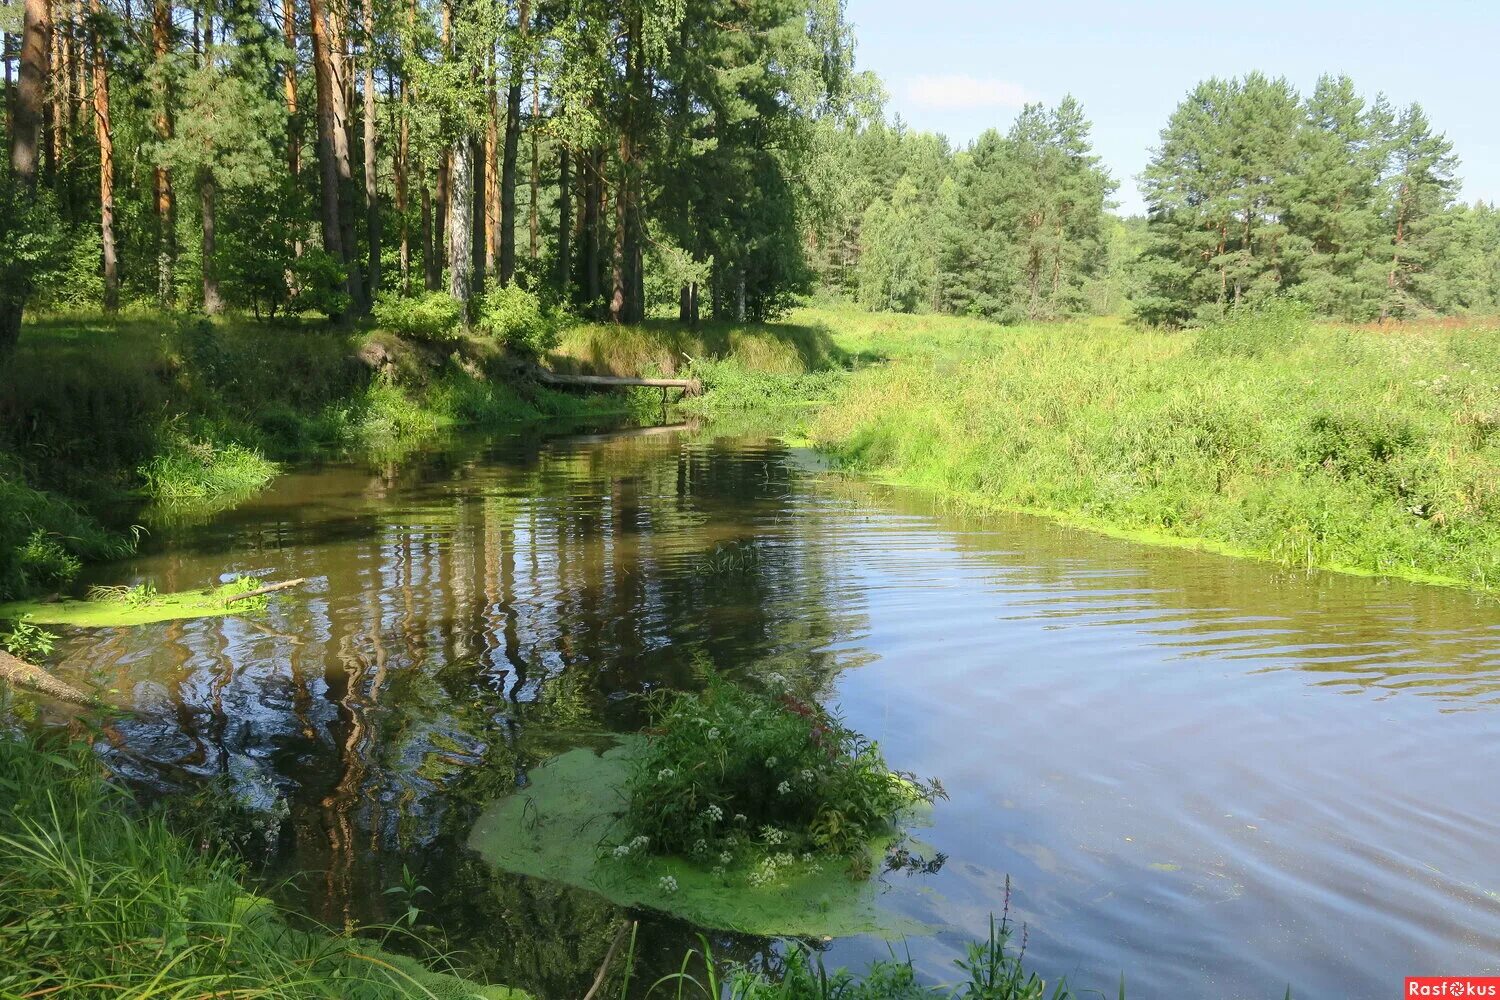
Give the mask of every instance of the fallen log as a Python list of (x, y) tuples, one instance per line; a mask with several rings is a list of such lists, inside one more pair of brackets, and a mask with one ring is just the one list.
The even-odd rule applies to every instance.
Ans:
[(228, 605), (240, 601), (266, 595), (298, 586), (306, 582), (305, 578), (299, 578), (262, 587), (254, 590), (234, 595), (226, 599), (224, 603)]
[(19, 659), (0, 649), (0, 678), (27, 690), (80, 706), (92, 708), (98, 706), (98, 701), (40, 668)]
[(588, 375), (571, 375), (555, 373), (542, 368), (536, 368), (537, 380), (550, 385), (603, 388), (638, 387), (660, 388), (664, 390), (676, 388), (682, 390), (685, 396), (696, 396), (702, 394), (702, 384), (700, 379), (646, 378)]

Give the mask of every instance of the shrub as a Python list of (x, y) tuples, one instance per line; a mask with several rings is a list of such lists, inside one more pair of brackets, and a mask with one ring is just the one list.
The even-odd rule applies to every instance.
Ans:
[(1303, 339), (1311, 318), (1309, 310), (1300, 304), (1282, 300), (1272, 300), (1257, 308), (1241, 307), (1230, 310), (1224, 317), (1208, 325), (1198, 336), (1194, 346), (1195, 352), (1203, 356), (1258, 358), (1270, 353), (1288, 351)]
[(481, 306), (479, 327), (514, 351), (530, 357), (536, 357), (558, 345), (560, 318), (554, 310), (545, 309), (537, 295), (513, 283), (506, 286), (492, 288), (484, 294)]
[(0, 645), (13, 656), (26, 661), (36, 661), (48, 656), (52, 651), (59, 636), (34, 624), (30, 615), (24, 615), (13, 627), (12, 631), (0, 640)]
[(460, 335), (459, 325), (462, 318), (462, 305), (445, 292), (430, 291), (409, 297), (404, 297), (393, 293), (381, 295), (374, 307), (373, 316), (377, 325), (400, 335), (430, 342), (444, 342), (456, 340)]
[(296, 280), (296, 294), (291, 303), (292, 310), (320, 312), (331, 318), (337, 318), (347, 312), (352, 304), (346, 289), (347, 276), (343, 265), (332, 255), (318, 248), (308, 248), (296, 262), (294, 269)]
[(891, 772), (877, 747), (822, 708), (785, 694), (776, 696), (750, 692), (716, 679), (700, 694), (660, 694), (651, 703), (653, 722), (646, 745), (636, 758), (628, 790), (626, 824), (633, 843), (655, 852), (724, 863), (756, 854), (774, 856), (806, 854), (856, 855), (889, 827), (900, 809), (942, 792), (936, 783), (924, 784)]

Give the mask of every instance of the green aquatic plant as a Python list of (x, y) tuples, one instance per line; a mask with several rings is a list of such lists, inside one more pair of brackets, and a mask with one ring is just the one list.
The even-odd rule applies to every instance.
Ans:
[(9, 633), (0, 642), (8, 653), (21, 660), (35, 660), (43, 658), (51, 653), (58, 637), (53, 633), (37, 626), (32, 620), (32, 616), (28, 614), (17, 620)]
[[(495, 801), (482, 814), (467, 839), (470, 846), (499, 869), (592, 891), (619, 905), (654, 908), (698, 925), (765, 936), (804, 936), (874, 934), (889, 937), (912, 936), (930, 932), (921, 922), (897, 915), (879, 905), (880, 880), (851, 878), (843, 865), (793, 860), (779, 867), (775, 883), (754, 879), (757, 856), (746, 851), (742, 863), (656, 854), (624, 834), (622, 791), (630, 780), (634, 759), (642, 750), (646, 737), (630, 735), (602, 753), (586, 746), (561, 754), (529, 774), (527, 786)], [(901, 837), (894, 830), (867, 845), (860, 870), (868, 872), (883, 866), (887, 851)]]
[(32, 601), (0, 605), (0, 618), (30, 618), (39, 623), (89, 627), (126, 627), (172, 620), (254, 613), (264, 610), (269, 603), (266, 595), (246, 598), (241, 596), (260, 588), (264, 582), (254, 577), (238, 576), (229, 583), (198, 591), (159, 593), (153, 585), (143, 583), (132, 587), (92, 587), (86, 600)]
[(825, 708), (790, 695), (753, 692), (716, 678), (701, 693), (666, 693), (653, 696), (647, 741), (635, 757), (626, 794), (625, 837), (611, 849), (622, 856), (640, 850), (692, 858), (707, 864), (753, 863), (751, 882), (776, 882), (779, 872), (795, 862), (859, 858), (873, 838), (889, 832), (900, 810), (943, 795), (941, 784), (890, 771), (877, 745), (852, 730)]
[(715, 546), (713, 550), (699, 558), (693, 565), (695, 575), (709, 577), (754, 572), (760, 565), (759, 549), (752, 543), (728, 543)]

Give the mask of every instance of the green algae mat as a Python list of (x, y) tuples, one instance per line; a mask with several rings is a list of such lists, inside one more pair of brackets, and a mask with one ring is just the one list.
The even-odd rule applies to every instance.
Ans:
[(235, 581), (218, 587), (201, 590), (159, 594), (153, 591), (112, 589), (97, 592), (86, 600), (29, 601), (0, 605), (0, 619), (17, 620), (27, 616), (34, 624), (62, 625), (89, 628), (128, 627), (173, 620), (244, 614), (265, 608), (265, 597), (257, 597), (230, 603), (229, 599), (248, 592), (260, 585), (260, 581), (242, 577)]
[[(491, 804), (476, 822), (468, 844), (497, 868), (597, 892), (616, 904), (657, 909), (704, 927), (774, 937), (812, 937), (872, 934), (892, 938), (930, 933), (923, 923), (882, 909), (877, 902), (883, 885), (877, 878), (852, 878), (842, 861), (789, 866), (771, 879), (759, 879), (750, 867), (710, 868), (685, 859), (642, 855), (616, 857), (602, 845), (621, 834), (616, 822), (625, 807), (624, 791), (630, 772), (630, 756), (642, 737), (622, 737), (619, 745), (601, 754), (587, 747), (565, 752), (532, 772), (530, 786)], [(886, 853), (898, 834), (870, 844), (870, 871), (881, 871)]]

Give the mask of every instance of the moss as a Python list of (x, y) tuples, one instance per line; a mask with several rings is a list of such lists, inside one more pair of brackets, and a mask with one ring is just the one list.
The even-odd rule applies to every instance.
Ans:
[(90, 628), (129, 627), (173, 620), (243, 614), (264, 607), (265, 597), (228, 604), (228, 598), (245, 592), (252, 586), (237, 581), (220, 587), (206, 590), (136, 596), (136, 591), (87, 600), (31, 601), (0, 605), (0, 619), (18, 620), (28, 616), (33, 623)]
[[(624, 805), (623, 794), (630, 772), (630, 759), (641, 737), (628, 737), (602, 755), (584, 747), (561, 754), (536, 771), (528, 788), (493, 803), (481, 816), (470, 835), (468, 844), (498, 868), (594, 891), (620, 905), (654, 908), (705, 927), (769, 936), (836, 936), (874, 934), (889, 938), (929, 933), (923, 924), (883, 910), (876, 901), (881, 888), (877, 880), (853, 877), (843, 869), (799, 867), (775, 883), (759, 887), (748, 885), (749, 869), (717, 872), (683, 859), (641, 856), (605, 857), (599, 847), (612, 833)], [(879, 870), (896, 833), (869, 846), (870, 870)], [(675, 880), (675, 891), (663, 886), (666, 879)]]

